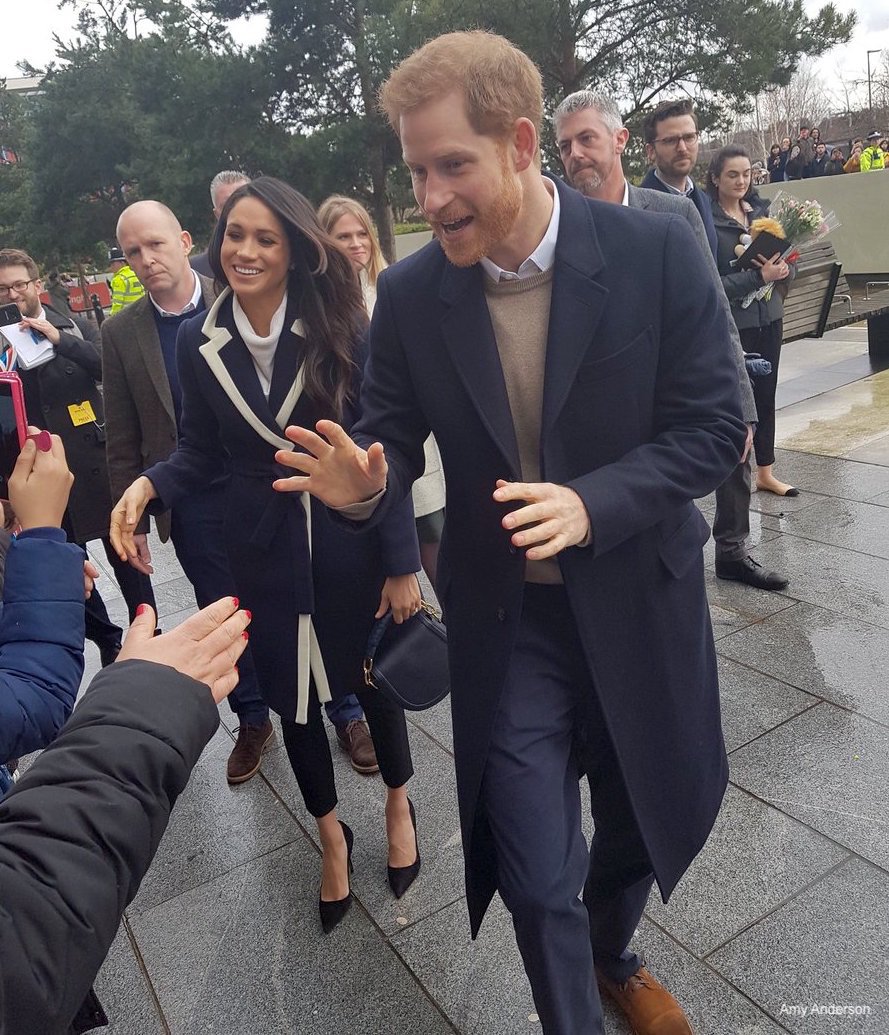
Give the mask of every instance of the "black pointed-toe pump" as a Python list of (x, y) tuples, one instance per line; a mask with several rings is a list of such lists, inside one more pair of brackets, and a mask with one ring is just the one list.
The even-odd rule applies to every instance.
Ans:
[[(319, 909), (322, 928), (325, 934), (330, 933), (340, 922), (344, 918), (352, 903), (352, 894), (350, 889), (349, 893), (342, 899), (331, 901), (325, 901), (321, 899), (319, 893)], [(348, 825), (340, 821), (340, 825), (342, 829), (347, 848), (348, 871), (350, 875), (353, 871), (352, 854), (354, 839), (353, 831)]]
[(415, 862), (405, 867), (397, 867), (387, 866), (389, 884), (396, 898), (400, 899), (414, 882), (420, 870), (421, 860), (418, 843), (416, 815), (413, 804), (408, 798), (409, 811), (415, 835), (416, 857)]

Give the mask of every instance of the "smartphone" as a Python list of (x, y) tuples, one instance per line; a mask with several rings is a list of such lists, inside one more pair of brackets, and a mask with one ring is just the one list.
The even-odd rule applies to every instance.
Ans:
[(22, 385), (19, 376), (13, 372), (0, 372), (0, 499), (8, 499), (8, 482), (27, 437), (27, 422)]
[(16, 325), (21, 322), (22, 317), (18, 307), (14, 302), (0, 306), (0, 326)]

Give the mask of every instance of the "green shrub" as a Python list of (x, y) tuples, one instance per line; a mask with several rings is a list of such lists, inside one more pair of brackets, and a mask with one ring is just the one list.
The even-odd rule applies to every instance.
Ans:
[(425, 222), (414, 222), (410, 223), (396, 223), (394, 227), (394, 233), (397, 235), (408, 234), (425, 230), (429, 230), (430, 226)]

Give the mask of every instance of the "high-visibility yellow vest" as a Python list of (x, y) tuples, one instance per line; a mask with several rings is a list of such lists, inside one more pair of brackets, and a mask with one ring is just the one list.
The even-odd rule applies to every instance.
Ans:
[(866, 149), (861, 153), (861, 172), (883, 169), (885, 164), (885, 159), (884, 154), (879, 147), (873, 146)]
[(111, 296), (111, 315), (115, 314), (127, 305), (140, 299), (145, 293), (145, 289), (130, 266), (128, 264), (121, 267), (110, 280)]

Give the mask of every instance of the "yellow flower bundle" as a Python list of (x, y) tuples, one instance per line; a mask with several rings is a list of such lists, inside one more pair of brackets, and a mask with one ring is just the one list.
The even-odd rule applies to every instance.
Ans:
[(765, 232), (770, 233), (778, 238), (786, 239), (786, 234), (784, 228), (778, 220), (770, 217), (761, 217), (756, 219), (750, 224), (749, 231), (751, 238), (755, 239), (759, 234)]

